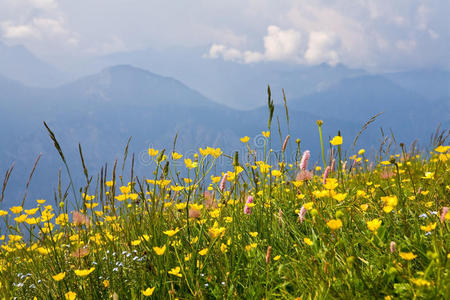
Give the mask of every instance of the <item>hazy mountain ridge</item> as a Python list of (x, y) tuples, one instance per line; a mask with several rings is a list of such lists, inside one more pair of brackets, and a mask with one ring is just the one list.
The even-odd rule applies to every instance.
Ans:
[[(173, 139), (178, 132), (177, 151), (192, 155), (199, 147), (214, 146), (222, 147), (228, 154), (243, 148), (238, 139), (245, 135), (256, 138), (252, 140), (253, 146), (258, 145), (259, 133), (267, 127), (267, 109), (263, 106), (250, 110), (237, 110), (213, 101), (196, 90), (171, 77), (158, 75), (140, 68), (124, 65), (105, 68), (100, 72), (54, 88), (34, 88), (0, 76), (0, 134), (4, 137), (0, 141), (0, 169), (3, 173), (12, 161), (16, 162), (7, 201), (12, 201), (22, 194), (28, 174), (37, 155), (42, 152), (43, 156), (32, 182), (30, 197), (48, 197), (48, 184), (55, 187), (58, 171), (62, 166), (59, 157), (41, 123), (46, 120), (57, 136), (75, 173), (81, 174), (77, 145), (81, 141), (88, 167), (96, 172), (104, 162), (112, 163), (123, 156), (123, 149), (129, 137), (133, 137), (129, 152), (136, 155), (136, 172), (143, 174), (149, 172), (147, 151), (148, 147), (172, 149)], [(231, 90), (229, 97), (247, 91), (237, 100), (245, 104), (259, 94), (264, 104), (267, 100), (267, 87), (263, 76), (268, 76), (267, 83), (275, 77), (272, 92), (277, 103), (281, 103), (281, 88), (285, 88), (288, 99), (290, 119), (290, 130), (286, 126), (284, 107), (277, 105), (272, 130), (273, 149), (278, 149), (281, 142), (277, 132), (278, 116), (284, 134), (291, 133), (290, 151), (295, 145), (294, 138), (302, 138), (302, 149), (312, 149), (314, 159), (320, 160), (316, 119), (323, 119), (325, 140), (341, 131), (344, 136), (345, 146), (349, 147), (353, 139), (365, 121), (378, 112), (385, 112), (361, 137), (357, 147), (378, 147), (380, 140), (380, 126), (387, 132), (390, 127), (401, 141), (408, 143), (419, 137), (424, 144), (440, 122), (445, 129), (449, 127), (449, 97), (445, 97), (445, 87), (441, 98), (433, 101), (383, 75), (368, 75), (364, 72), (339, 66), (332, 68), (328, 66), (304, 67), (258, 65), (249, 66), (214, 61), (217, 71), (204, 83), (205, 88), (213, 88), (223, 79), (223, 90)], [(199, 70), (198, 83), (203, 78), (210, 67)], [(274, 68), (280, 68), (278, 72), (268, 75)], [(233, 89), (233, 85), (238, 83), (237, 89)], [(329, 72), (335, 72), (328, 76), (324, 76)], [(80, 175), (75, 180), (83, 180)], [(220, 71), (234, 70), (230, 73)], [(303, 86), (310, 88), (302, 90)]]

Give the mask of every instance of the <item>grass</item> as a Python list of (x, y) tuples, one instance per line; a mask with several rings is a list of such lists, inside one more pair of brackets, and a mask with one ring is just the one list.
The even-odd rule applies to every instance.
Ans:
[[(212, 174), (218, 159), (225, 154), (218, 148), (200, 149), (193, 157), (185, 158), (181, 154), (149, 149), (155, 173), (149, 178), (131, 177), (128, 181), (116, 175), (116, 167), (110, 172), (103, 170), (95, 182), (83, 164), (87, 184), (78, 194), (73, 187), (73, 200), (60, 186), (53, 202), (38, 199), (33, 210), (18, 206), (0, 211), (5, 227), (0, 236), (0, 295), (5, 298), (36, 299), (143, 299), (148, 297), (171, 299), (191, 299), (226, 298), (263, 299), (386, 298), (444, 299), (450, 294), (450, 213), (444, 213), (449, 205), (450, 181), (449, 146), (437, 145), (431, 153), (404, 152), (369, 162), (363, 149), (346, 158), (341, 152), (341, 138), (332, 139), (334, 157), (324, 162), (328, 169), (317, 167), (309, 171), (304, 156), (301, 171), (297, 163), (284, 162), (284, 154), (277, 160), (270, 153), (270, 130), (264, 134), (264, 159), (259, 161), (247, 138), (240, 139), (248, 148), (244, 159), (234, 155), (232, 168), (226, 174)], [(338, 160), (333, 169), (331, 160)]]

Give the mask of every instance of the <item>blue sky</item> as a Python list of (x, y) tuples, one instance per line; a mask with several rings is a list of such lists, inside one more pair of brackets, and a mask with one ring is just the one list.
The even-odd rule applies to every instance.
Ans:
[(204, 57), (236, 61), (242, 63), (258, 63), (268, 61), (279, 61), (309, 65), (325, 63), (332, 65), (340, 63), (351, 67), (382, 71), (428, 67), (450, 68), (449, 52), (450, 48), (450, 23), (447, 16), (450, 11), (450, 0), (345, 0), (314, 1), (306, 0), (289, 0), (279, 1), (257, 0), (246, 1), (240, 0), (217, 1), (207, 0), (192, 1), (118, 0), (79, 0), (75, 1), (41, 0), (0, 0), (0, 40), (9, 44), (23, 44), (43, 58), (56, 63), (66, 57), (84, 57), (146, 48), (185, 47), (205, 46)]

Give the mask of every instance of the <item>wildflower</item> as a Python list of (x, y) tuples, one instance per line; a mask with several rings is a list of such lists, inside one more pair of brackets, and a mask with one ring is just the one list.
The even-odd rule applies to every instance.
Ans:
[(424, 286), (428, 287), (432, 285), (431, 284), (430, 282), (426, 280), (421, 278), (415, 279), (416, 278), (411, 278), (410, 281), (416, 285), (419, 286)]
[(163, 231), (163, 233), (169, 236), (170, 237), (174, 236), (176, 234), (181, 230), (177, 227), (176, 229), (172, 230)]
[(199, 255), (203, 256), (207, 254), (208, 252), (208, 248), (205, 248), (203, 249), (198, 252), (199, 254)]
[(221, 183), (220, 181), (220, 185), (219, 187), (221, 192), (223, 192), (225, 188), (226, 185), (227, 175), (228, 177), (227, 173), (225, 173), (222, 178)]
[(439, 146), (433, 150), (439, 153), (446, 153), (450, 148), (450, 146), (441, 146), (443, 145)]
[(399, 254), (402, 259), (407, 260), (412, 260), (418, 256), (411, 252), (400, 252)]
[(252, 243), (250, 244), (245, 246), (245, 249), (247, 252), (257, 247), (257, 243)]
[(178, 160), (182, 158), (183, 156), (183, 155), (176, 152), (172, 152), (172, 159), (174, 160)]
[(304, 204), (301, 208), (299, 214), (298, 212), (299, 218), (300, 223), (303, 223), (305, 214), (306, 214), (307, 210), (305, 206)]
[(169, 271), (168, 270), (168, 274), (170, 274), (178, 277), (182, 277), (182, 274), (180, 272), (180, 267), (178, 266), (174, 268)]
[(29, 215), (33, 215), (37, 212), (39, 208), (33, 208), (35, 209), (24, 210), (25, 213)]
[(270, 136), (270, 131), (262, 131), (262, 135), (267, 138), (271, 137)]
[(365, 153), (365, 149), (361, 149), (358, 151), (358, 155), (363, 155)]
[(339, 202), (340, 202), (346, 199), (347, 195), (347, 193), (336, 193), (336, 194), (332, 196), (332, 198), (338, 201)]
[(242, 143), (247, 143), (248, 142), (250, 138), (247, 136), (242, 137), (240, 140)]
[(266, 264), (270, 263), (271, 252), (272, 248), (271, 246), (268, 246), (266, 253)]
[(147, 288), (146, 290), (143, 290), (141, 291), (144, 296), (151, 296), (153, 293), (155, 289), (155, 287), (151, 288)]
[(374, 219), (370, 221), (367, 221), (367, 225), (368, 229), (374, 233), (374, 234), (378, 234), (377, 233), (378, 228), (381, 226), (382, 221), (378, 219)]
[(198, 164), (197, 162), (192, 162), (192, 160), (190, 159), (186, 159), (184, 160), (186, 168), (191, 169), (195, 168), (199, 165)]
[(435, 222), (436, 223), (432, 223), (426, 226), (420, 226), (421, 230), (428, 232), (429, 232), (433, 230), (436, 228), (437, 223)]
[(306, 170), (308, 165), (308, 163), (310, 156), (310, 151), (308, 150), (306, 150), (303, 154), (300, 164), (300, 169), (302, 170)]
[(280, 177), (282, 173), (280, 172), (282, 171), (276, 170), (272, 170), (272, 176), (276, 177)]
[(59, 281), (63, 280), (65, 277), (66, 273), (64, 272), (57, 274), (52, 276), (53, 279), (58, 282)]
[(282, 256), (278, 255), (273, 258), (274, 261), (278, 261), (281, 257)]
[(341, 220), (339, 219), (333, 219), (329, 221), (328, 220), (327, 224), (330, 229), (334, 231), (335, 230), (337, 230), (343, 226), (341, 225), (343, 225)]
[(244, 213), (248, 215), (250, 215), (252, 210), (250, 205), (249, 204), (253, 203), (253, 196), (249, 195), (251, 196), (248, 196), (244, 209)]
[(68, 300), (75, 300), (77, 295), (75, 292), (69, 291), (70, 292), (65, 293), (65, 299)]
[(3, 210), (0, 210), (0, 216), (3, 216), (8, 215), (8, 212)]
[(154, 250), (156, 254), (160, 256), (164, 254), (166, 250), (166, 245), (165, 245), (161, 247), (153, 247), (153, 251)]
[(196, 219), (200, 218), (201, 214), (201, 211), (197, 209), (191, 208), (189, 210), (189, 218)]
[(149, 148), (148, 151), (149, 156), (155, 157), (154, 156), (158, 155), (159, 151), (160, 150), (156, 150), (152, 148)]
[(328, 165), (323, 175), (323, 184), (325, 185), (327, 182), (327, 178), (330, 171), (330, 167)]
[(21, 206), (14, 206), (9, 209), (15, 214), (19, 214), (21, 211), (22, 213), (23, 207)]
[(85, 277), (92, 273), (95, 269), (95, 267), (91, 267), (90, 269), (86, 269), (74, 270), (75, 274), (80, 277)]
[(336, 136), (329, 142), (334, 146), (341, 145), (343, 142), (343, 138), (340, 136)]
[(105, 279), (102, 283), (105, 288), (107, 288), (111, 285), (110, 284), (109, 280), (107, 280)]
[(303, 239), (304, 243), (308, 245), (309, 246), (311, 246), (313, 244), (312, 240), (306, 237), (306, 238)]
[(395, 241), (391, 241), (390, 244), (390, 251), (391, 253), (395, 253), (396, 249), (396, 245)]
[(79, 226), (84, 225), (89, 226), (91, 223), (90, 218), (87, 216), (77, 211), (73, 212), (73, 219), (72, 223), (76, 226)]
[(448, 207), (444, 207), (443, 206), (442, 211), (440, 218), (440, 222), (443, 223), (447, 218), (447, 220), (450, 219), (450, 214), (448, 214), (449, 209)]

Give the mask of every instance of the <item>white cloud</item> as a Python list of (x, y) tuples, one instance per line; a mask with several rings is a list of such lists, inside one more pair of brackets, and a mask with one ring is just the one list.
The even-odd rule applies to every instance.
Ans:
[(270, 25), (267, 29), (267, 34), (264, 38), (264, 52), (252, 51), (241, 51), (237, 49), (220, 44), (213, 44), (210, 48), (208, 57), (213, 58), (217, 58), (221, 57), (225, 60), (237, 61), (245, 63), (254, 63), (262, 61), (297, 61), (300, 59), (301, 41), (301, 34), (293, 29), (283, 30), (276, 26)]
[(339, 61), (339, 57), (337, 52), (338, 42), (337, 38), (332, 34), (320, 31), (314, 31), (310, 33), (308, 47), (305, 53), (304, 57), (307, 63), (312, 64), (328, 63), (330, 65), (335, 66)]
[(264, 56), (266, 60), (273, 61), (292, 60), (296, 60), (301, 46), (301, 37), (300, 33), (296, 31), (291, 29), (283, 31), (277, 26), (272, 25), (267, 28), (268, 34), (264, 38), (264, 43), (265, 51)]
[(12, 22), (2, 22), (0, 25), (1, 28), (3, 33), (3, 36), (9, 39), (22, 39), (35, 38), (39, 38), (39, 32), (36, 31), (32, 26), (26, 25), (14, 25), (10, 23)]

